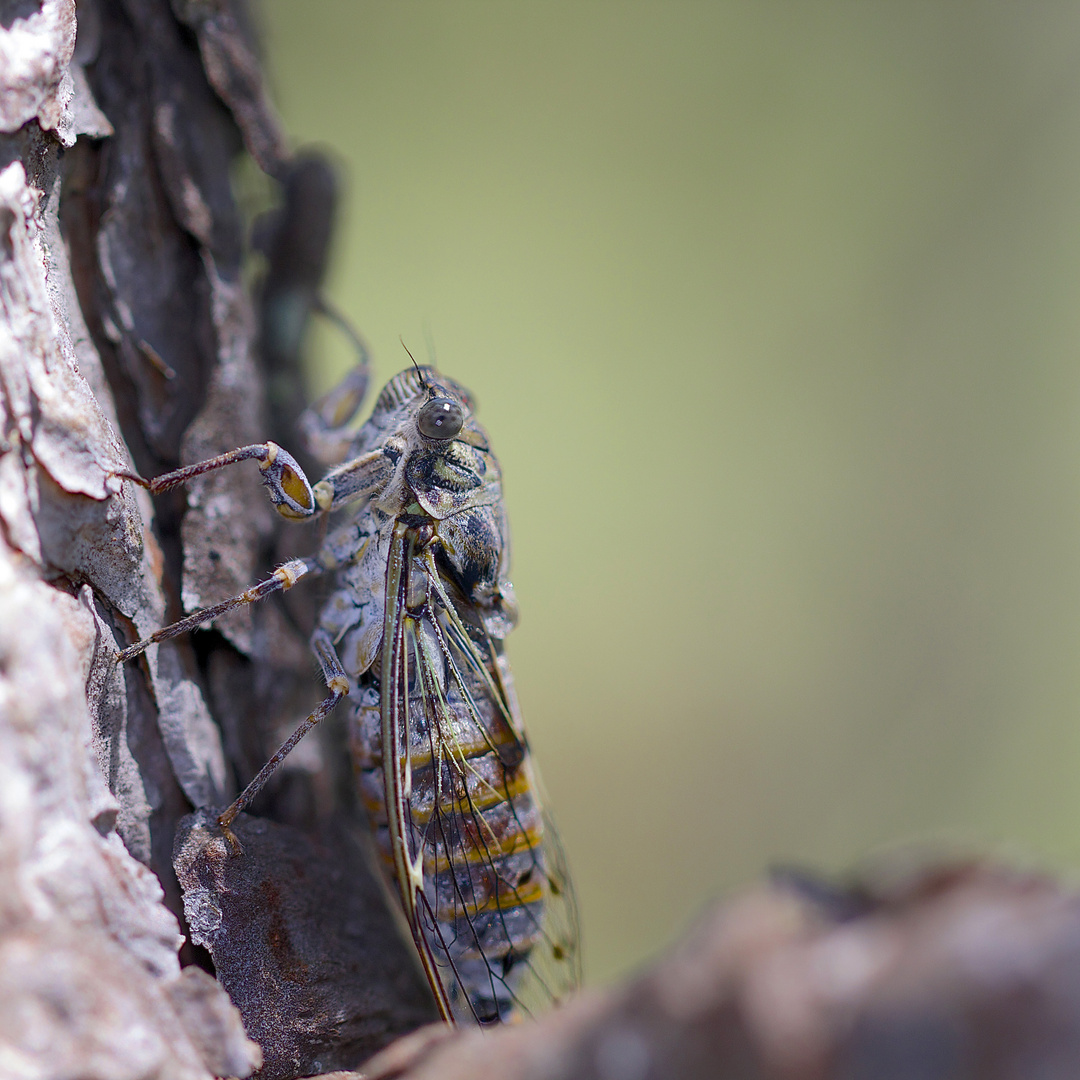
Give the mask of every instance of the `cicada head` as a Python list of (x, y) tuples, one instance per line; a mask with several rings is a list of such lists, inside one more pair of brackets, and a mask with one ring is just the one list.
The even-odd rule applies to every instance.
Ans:
[(493, 504), (501, 498), (499, 469), (489, 447), (487, 435), (473, 414), (474, 402), (465, 387), (423, 364), (401, 371), (383, 388), (366, 428), (367, 437), (382, 446), (402, 454), (405, 480), (410, 498), (425, 513), (439, 520), (473, 507)]
[(360, 441), (353, 453), (372, 449), (391, 438), (396, 446), (421, 447), (435, 451), (459, 441), (484, 450), (488, 449), (487, 435), (474, 417), (475, 402), (466, 388), (439, 373), (432, 366), (418, 365), (398, 373), (388, 382), (377, 399), (370, 418), (360, 433)]

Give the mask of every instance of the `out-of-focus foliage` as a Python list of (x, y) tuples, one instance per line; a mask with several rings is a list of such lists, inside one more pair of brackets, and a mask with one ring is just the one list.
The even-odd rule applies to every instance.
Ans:
[[(601, 979), (650, 953), (710, 897), (782, 858), (838, 867), (888, 840), (946, 833), (985, 842), (1006, 839), (1067, 866), (1080, 860), (1080, 15), (1072, 5), (663, 3), (418, 3), (268, 0), (262, 7), (275, 94), (295, 138), (334, 146), (351, 180), (329, 293), (372, 341), (379, 377), (407, 362), (397, 337), (475, 390), (505, 471), (523, 621), (510, 646), (526, 716), (580, 889), (589, 973)], [(319, 389), (351, 360), (330, 330), (311, 343)]]

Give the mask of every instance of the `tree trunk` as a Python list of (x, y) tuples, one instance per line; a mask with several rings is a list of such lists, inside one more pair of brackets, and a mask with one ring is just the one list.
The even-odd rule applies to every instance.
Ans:
[(288, 1076), (355, 1062), (433, 1014), (418, 975), (366, 868), (347, 793), (312, 742), (257, 807), (279, 823), (241, 826), (247, 855), (220, 865), (184, 831), (185, 898), (172, 865), (177, 826), (196, 807), (223, 807), (308, 709), (317, 692), (305, 640), (303, 603), (240, 609), (208, 631), (152, 647), (140, 661), (117, 667), (116, 651), (183, 613), (246, 589), (275, 558), (276, 522), (250, 465), (219, 472), (153, 501), (125, 475), (151, 476), (243, 444), (264, 441), (271, 430), (253, 304), (241, 273), (246, 243), (229, 173), (245, 151), (271, 176), (285, 177), (291, 168), (238, 4), (157, 0), (96, 0), (78, 6), (64, 0), (15, 0), (0, 14), (0, 417), (0, 1073), (87, 1077), (247, 1075), (261, 1058), (211, 971), (232, 994), (266, 1058), (265, 1076)]

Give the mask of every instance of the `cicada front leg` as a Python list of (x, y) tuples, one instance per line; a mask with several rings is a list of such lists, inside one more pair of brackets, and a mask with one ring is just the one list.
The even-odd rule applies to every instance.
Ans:
[(152, 494), (159, 494), (177, 487), (198, 476), (250, 459), (257, 461), (271, 501), (281, 516), (291, 520), (305, 520), (317, 514), (322, 507), (318, 500), (316, 492), (296, 459), (276, 443), (269, 442), (241, 447), (207, 460), (189, 465), (149, 480), (132, 473), (119, 474), (145, 488)]
[[(207, 460), (189, 465), (149, 480), (132, 473), (119, 474), (156, 495), (173, 489), (196, 477), (250, 459), (257, 461), (271, 501), (280, 514), (288, 520), (303, 521), (314, 517), (330, 505), (334, 493), (323, 484), (312, 486), (296, 459), (274, 442), (243, 446)], [(122, 663), (137, 657), (152, 644), (172, 638), (199, 627), (239, 607), (256, 602), (273, 593), (289, 589), (303, 577), (323, 572), (323, 568), (316, 558), (291, 560), (274, 570), (269, 578), (216, 604), (200, 609), (118, 652), (117, 662)]]
[[(257, 461), (271, 501), (278, 513), (288, 520), (303, 521), (349, 501), (365, 498), (385, 477), (385, 456), (382, 450), (341, 464), (322, 482), (312, 485), (297, 460), (274, 441), (237, 448), (212, 458), (186, 466), (148, 480), (135, 473), (118, 473), (122, 478), (131, 480), (156, 495), (176, 488), (196, 477), (251, 459)], [(365, 345), (357, 338), (360, 360), (330, 392), (301, 414), (299, 423), (309, 450), (327, 465), (343, 461), (355, 436), (350, 425), (362, 405), (370, 376), (370, 364)], [(334, 476), (349, 476), (344, 489), (333, 483)]]

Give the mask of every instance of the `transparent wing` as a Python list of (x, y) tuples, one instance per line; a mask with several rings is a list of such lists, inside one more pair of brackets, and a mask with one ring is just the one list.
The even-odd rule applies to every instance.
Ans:
[[(406, 608), (408, 588), (388, 575), (387, 606), (396, 598), (397, 615), (386, 615), (384, 655), (398, 659), (384, 666), (385, 721), (398, 725), (398, 739), (383, 737), (389, 751), (383, 761), (399, 763), (388, 783), (400, 810), (401, 849), (395, 856), (395, 871), (412, 932), (436, 997), (448, 1018), (487, 1023), (540, 1011), (578, 985), (580, 974), (576, 907), (562, 848), (545, 812), (527, 750), (508, 667), (498, 644), (487, 635), (480, 614), (430, 558), (425, 567), (430, 585), (425, 603)], [(411, 553), (402, 548), (403, 566), (411, 562)]]
[(548, 894), (545, 906), (541, 937), (526, 959), (526, 973), (517, 986), (515, 996), (517, 1006), (523, 1015), (533, 1016), (560, 1002), (581, 985), (580, 931), (577, 904), (562, 844), (549, 813), (544, 811), (543, 859), (548, 879)]

